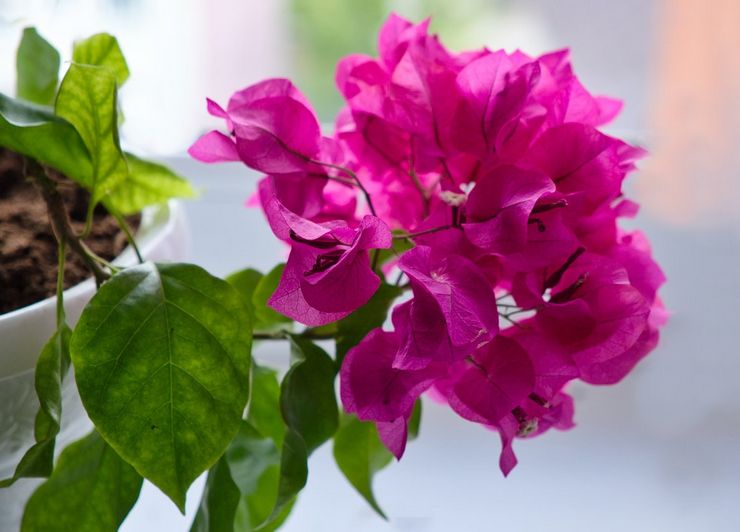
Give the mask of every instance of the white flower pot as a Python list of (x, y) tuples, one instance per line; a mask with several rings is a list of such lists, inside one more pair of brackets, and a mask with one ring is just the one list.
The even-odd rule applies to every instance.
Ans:
[[(33, 429), (35, 416), (39, 405), (34, 388), (34, 368), (40, 351), (55, 329), (55, 298), (51, 297), (28, 306), (0, 315), (0, 479), (11, 477), (20, 458), (34, 442)], [(183, 205), (177, 201), (170, 201), (167, 205), (144, 209), (136, 239), (141, 252), (147, 260), (164, 261), (178, 261), (186, 258), (189, 248), (189, 238)], [(62, 426), (56, 442), (56, 455), (67, 445), (85, 435), (92, 427), (78, 396), (72, 370), (64, 380), (62, 391), (63, 403)], [(25, 502), (43, 479), (19, 479), (12, 487), (0, 489), (0, 532), (18, 530)], [(95, 281), (91, 278), (63, 292), (68, 325), (74, 326), (86, 304), (95, 293)], [(113, 264), (130, 265), (137, 263), (133, 249), (126, 248)]]

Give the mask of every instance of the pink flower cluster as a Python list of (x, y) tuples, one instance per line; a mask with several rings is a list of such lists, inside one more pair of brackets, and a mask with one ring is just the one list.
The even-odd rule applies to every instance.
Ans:
[(572, 426), (573, 404), (563, 387), (576, 378), (592, 384), (612, 384), (623, 378), (656, 345), (665, 314), (656, 292), (665, 279), (642, 233), (621, 231), (617, 218), (635, 216), (637, 205), (623, 197), (622, 182), (643, 152), (596, 129), (616, 116), (621, 106), (616, 100), (592, 96), (573, 73), (566, 50), (537, 57), (486, 49), (454, 54), (428, 33), (428, 20), (417, 25), (392, 15), (379, 33), (379, 58), (352, 54), (339, 63), (335, 80), (348, 105), (338, 115), (334, 137), (323, 136), (315, 113), (300, 92), (287, 80), (270, 79), (233, 94), (225, 110), (209, 100), (209, 113), (225, 119), (229, 133), (210, 132), (191, 146), (190, 154), (203, 162), (239, 161), (267, 175), (259, 183), (259, 199), (274, 234), (292, 247), (284, 274), (269, 303), (273, 308), (306, 325), (317, 326), (339, 320), (367, 302), (381, 283), (375, 254), (402, 239), (416, 245), (383, 267), (386, 272), (397, 266), (412, 297), (392, 309), (392, 330), (374, 329), (345, 356), (341, 371), (341, 397), (346, 410), (376, 423), (382, 440), (398, 458), (404, 453), (408, 418), (418, 397), (426, 391), (449, 404), (460, 416), (499, 431), (503, 446), (500, 465), (506, 475), (517, 462), (511, 446), (514, 438)]

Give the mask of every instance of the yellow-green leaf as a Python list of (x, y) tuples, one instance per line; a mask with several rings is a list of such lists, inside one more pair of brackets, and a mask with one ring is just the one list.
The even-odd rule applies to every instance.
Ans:
[(80, 64), (104, 67), (110, 69), (113, 73), (119, 88), (128, 79), (129, 75), (128, 67), (126, 61), (115, 37), (106, 33), (99, 33), (80, 41), (75, 42), (73, 50), (73, 61)]
[(128, 168), (118, 139), (117, 98), (116, 78), (109, 68), (95, 66), (72, 64), (62, 82), (56, 100), (56, 113), (74, 126), (88, 150), (92, 164), (91, 182), (88, 187), (92, 194), (92, 200), (95, 204), (126, 179), (128, 175)]

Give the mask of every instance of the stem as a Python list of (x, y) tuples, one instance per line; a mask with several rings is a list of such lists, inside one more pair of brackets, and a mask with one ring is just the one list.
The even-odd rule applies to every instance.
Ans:
[(95, 278), (98, 287), (111, 276), (109, 272), (105, 271), (99, 261), (106, 262), (90, 250), (75, 232), (72, 226), (61, 195), (58, 190), (54, 181), (47, 175), (42, 167), (34, 161), (26, 159), (26, 166), (30, 171), (29, 176), (39, 187), (45, 202), (54, 234), (58, 242), (64, 241), (84, 262)]
[(429, 203), (430, 195), (430, 191), (425, 188), (421, 182), (415, 169), (415, 159), (413, 155), (413, 146), (412, 148), (412, 152), (409, 158), (409, 169), (408, 173), (411, 178), (414, 185), (421, 197), (423, 204), (425, 218), (429, 216), (430, 212), (430, 207)]
[(92, 225), (94, 217), (95, 204), (92, 200), (92, 196), (91, 195), (86, 215), (85, 224), (82, 233), (77, 236), (83, 240), (89, 236), (92, 229)]
[(430, 213), (429, 198), (429, 191), (424, 188), (414, 168), (413, 167), (409, 170), (409, 174), (413, 182), (415, 187), (419, 193), (421, 197), (423, 203), (423, 207), (424, 217), (428, 217)]
[(65, 264), (66, 258), (66, 239), (63, 237), (58, 240), (58, 265), (56, 289), (56, 318), (57, 330), (59, 330), (65, 320), (65, 311), (63, 301)]
[(452, 225), (445, 225), (425, 230), (413, 233), (408, 233), (404, 235), (394, 236), (393, 239), (409, 239), (441, 231), (456, 228)]
[[(261, 332), (255, 331), (251, 337), (255, 340), (289, 340), (290, 333), (283, 331), (279, 331), (274, 333), (266, 332)], [(308, 329), (298, 335), (303, 338), (317, 340), (323, 340), (336, 338), (335, 334), (317, 333), (309, 329)]]
[(331, 176), (321, 173), (309, 172), (306, 174), (308, 177), (325, 179), (337, 182), (342, 184), (346, 186), (353, 187), (355, 186), (355, 182), (351, 180), (336, 176)]
[(524, 309), (513, 307), (517, 309), (504, 313), (506, 314), (501, 314), (499, 315), (508, 317), (523, 313), (529, 312), (533, 312), (536, 310), (534, 309)]
[(370, 195), (367, 190), (361, 182), (358, 176), (351, 170), (342, 166), (311, 159), (310, 162), (321, 165), (326, 167), (333, 168), (341, 172), (350, 177), (362, 192), (373, 216), (378, 216), (373, 205)]
[(507, 321), (518, 328), (524, 330), (528, 329), (519, 323), (511, 318), (507, 315), (503, 314), (499, 314), (499, 317), (500, 316)]
[(123, 216), (120, 213), (116, 212), (112, 213), (121, 229), (125, 234), (129, 244), (133, 249), (135, 253), (140, 264), (144, 262), (143, 258), (130, 227)]

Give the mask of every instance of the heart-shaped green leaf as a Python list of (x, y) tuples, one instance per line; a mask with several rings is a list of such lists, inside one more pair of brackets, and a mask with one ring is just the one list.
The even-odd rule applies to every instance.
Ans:
[(75, 128), (67, 121), (55, 115), (50, 109), (14, 99), (0, 93), (0, 145), (34, 159), (63, 173), (85, 188), (92, 187), (92, 164), (88, 150)]
[(95, 431), (86, 437), (72, 444), (61, 454), (58, 465), (51, 477), (36, 490), (27, 503), (20, 532), (115, 532), (137, 500), (143, 480), (133, 468), (119, 457), (116, 453)]
[(114, 73), (109, 68), (72, 63), (62, 82), (56, 100), (55, 112), (74, 126), (89, 151), (92, 164), (91, 182), (88, 186), (92, 194), (92, 202), (96, 203), (119, 184), (126, 180), (128, 173), (128, 167), (119, 143), (118, 132), (117, 93), (117, 83)]
[(41, 105), (49, 105), (53, 104), (58, 81), (60, 62), (60, 56), (57, 50), (42, 37), (38, 33), (34, 27), (26, 27), (24, 31), (17, 53), (16, 68), (17, 73), (16, 84), (16, 93), (19, 98)]
[(126, 61), (115, 37), (106, 33), (99, 33), (80, 41), (75, 42), (73, 50), (73, 61), (79, 64), (99, 66), (110, 69), (114, 75), (118, 86), (122, 86), (129, 76), (129, 70)]
[(248, 311), (237, 292), (228, 284), (194, 265), (146, 263), (123, 271), (104, 284), (83, 312), (72, 339), (71, 351), (79, 392), (88, 414), (105, 440), (143, 476), (153, 482), (183, 510), (186, 490), (194, 479), (218, 460), (238, 430), (249, 393), (251, 331)]

